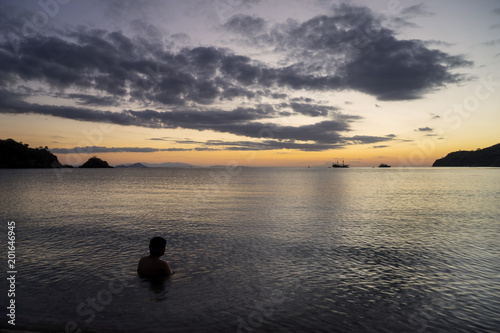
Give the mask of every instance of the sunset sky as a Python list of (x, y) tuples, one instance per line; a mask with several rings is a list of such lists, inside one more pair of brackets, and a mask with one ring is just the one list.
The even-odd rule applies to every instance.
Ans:
[(112, 164), (179, 162), (199, 165), (300, 166), (323, 166), (340, 157), (353, 166), (374, 166), (383, 162), (397, 166), (428, 166), (451, 151), (483, 148), (500, 142), (500, 0), (381, 1), (271, 0), (113, 1), (42, 0), (38, 1), (1, 1), (0, 9), (0, 139), (12, 138), (35, 147), (47, 145), (63, 164), (80, 165), (94, 154)]

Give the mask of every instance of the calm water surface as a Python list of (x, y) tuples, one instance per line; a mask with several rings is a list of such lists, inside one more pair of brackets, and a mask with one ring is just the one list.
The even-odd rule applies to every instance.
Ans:
[[(498, 332), (500, 305), (500, 168), (332, 169), (281, 169), (249, 168), (230, 170), (222, 169), (78, 169), (57, 173), (53, 170), (0, 170), (0, 216), (3, 224), (1, 254), (6, 259), (7, 221), (15, 220), (17, 234), (16, 327), (61, 332), (75, 328), (91, 332), (301, 332)], [(173, 277), (159, 281), (142, 280), (134, 273), (138, 259), (147, 253), (148, 241), (154, 235), (164, 235), (168, 240), (166, 259), (177, 273)], [(8, 327), (5, 313), (8, 297), (0, 297), (3, 316), (0, 328)], [(7, 288), (7, 280), (0, 282), (4, 295)]]

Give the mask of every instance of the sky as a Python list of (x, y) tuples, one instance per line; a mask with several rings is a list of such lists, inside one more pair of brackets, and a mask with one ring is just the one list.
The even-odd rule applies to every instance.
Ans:
[(463, 0), (418, 1), (406, 0), (338, 1), (316, 0), (275, 0), (105, 1), (41, 0), (37, 1), (1, 1), (0, 9), (0, 138), (21, 141), (33, 147), (48, 146), (63, 164), (81, 165), (91, 156), (98, 156), (112, 165), (141, 162), (151, 163), (178, 162), (196, 165), (297, 166), (327, 166), (338, 158), (353, 166), (366, 167), (386, 163), (396, 166), (428, 166), (451, 151), (484, 148), (500, 142), (500, 0), (467, 1)]

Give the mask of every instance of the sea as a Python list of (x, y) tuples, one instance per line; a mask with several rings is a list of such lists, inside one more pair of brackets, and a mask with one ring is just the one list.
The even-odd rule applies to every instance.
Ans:
[[(0, 169), (0, 201), (1, 257), (4, 262), (0, 288), (0, 330), (13, 329), (40, 332), (377, 332), (500, 332), (500, 168), (275, 168), (222, 167), (214, 168), (80, 169)], [(168, 240), (164, 258), (176, 273), (169, 278), (152, 280), (137, 276), (137, 261), (148, 252), (149, 239), (160, 235)], [(15, 251), (9, 251), (8, 232), (15, 240)], [(14, 303), (15, 326), (8, 322), (12, 319), (12, 299)]]

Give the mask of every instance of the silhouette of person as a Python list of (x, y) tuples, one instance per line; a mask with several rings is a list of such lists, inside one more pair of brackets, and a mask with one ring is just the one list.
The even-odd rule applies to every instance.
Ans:
[(165, 250), (167, 241), (161, 237), (155, 237), (151, 239), (149, 247), (150, 255), (142, 257), (138, 263), (137, 272), (142, 276), (150, 277), (167, 276), (174, 274), (169, 264), (165, 261), (160, 259), (161, 256), (165, 254)]

